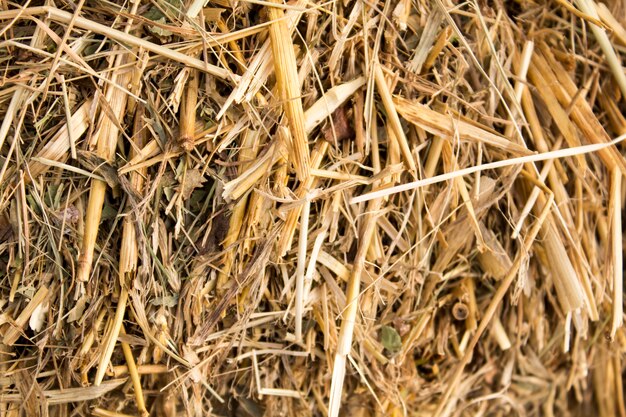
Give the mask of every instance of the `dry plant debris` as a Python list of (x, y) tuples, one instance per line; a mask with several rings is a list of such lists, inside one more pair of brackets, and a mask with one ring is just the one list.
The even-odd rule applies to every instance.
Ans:
[(623, 381), (626, 334), (623, 325), (623, 231), (626, 119), (626, 5), (623, 1), (567, 0), (495, 0), (293, 1), (265, 0), (0, 0), (0, 416), (394, 416), (626, 416)]

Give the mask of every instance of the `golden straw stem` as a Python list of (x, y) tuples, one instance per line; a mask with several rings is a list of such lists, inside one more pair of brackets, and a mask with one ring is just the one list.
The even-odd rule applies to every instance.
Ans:
[[(104, 181), (93, 180), (91, 187), (87, 209), (81, 254), (76, 279), (80, 282), (86, 282), (89, 278), (94, 254), (94, 250), (99, 228), (107, 185)], [(109, 115), (102, 113), (97, 134), (97, 148), (96, 152), (98, 156), (108, 161), (113, 161), (119, 132), (118, 125), (111, 120)], [(118, 121), (123, 119), (128, 96), (125, 92), (109, 87), (107, 89), (106, 99), (114, 116)], [(111, 78), (114, 81), (127, 86), (131, 78), (131, 71), (126, 71), (121, 74), (113, 72)], [(128, 55), (124, 52), (116, 60), (117, 66), (127, 63)]]
[[(137, 405), (138, 410), (142, 417), (146, 417), (150, 415), (147, 411), (143, 394), (141, 383), (141, 381), (132, 351), (129, 345), (125, 342), (121, 342), (123, 352), (125, 359), (127, 363), (128, 371), (131, 379), (135, 394)], [(121, 334), (126, 334), (123, 325), (120, 330)]]
[(197, 106), (199, 79), (199, 74), (197, 70), (189, 69), (189, 76), (182, 100), (180, 109), (179, 144), (186, 152), (191, 152), (195, 145), (196, 104)]
[[(289, 123), (292, 135), (292, 146), (294, 153), (294, 165), (298, 178), (303, 181), (309, 178), (310, 160), (307, 136), (305, 128), (304, 112), (302, 106), (300, 87), (298, 79), (298, 69), (292, 41), (283, 10), (277, 7), (267, 7), (268, 20), (272, 21), (269, 30), (274, 61), (276, 79), (285, 114)], [(273, 0), (274, 3), (280, 4), (278, 0)]]

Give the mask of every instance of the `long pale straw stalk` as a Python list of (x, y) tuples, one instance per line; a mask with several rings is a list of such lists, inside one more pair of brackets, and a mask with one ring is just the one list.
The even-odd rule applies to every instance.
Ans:
[(384, 198), (376, 198), (369, 202), (367, 208), (358, 242), (359, 244), (348, 283), (346, 294), (347, 305), (343, 311), (337, 350), (333, 366), (329, 404), (329, 417), (338, 417), (345, 375), (347, 358), (352, 348), (352, 341), (358, 312), (361, 278), (365, 268), (365, 262), (367, 253), (376, 229), (378, 215), (383, 203)]
[(304, 307), (304, 288), (305, 272), (307, 249), (307, 242), (311, 201), (307, 194), (305, 197), (305, 202), (302, 210), (297, 260), (296, 279), (295, 310), (295, 337), (298, 344), (302, 339), (302, 322)]
[(611, 147), (620, 143), (626, 139), (626, 135), (622, 135), (607, 143), (593, 144), (540, 153), (498, 161), (476, 166), (473, 166), (421, 180), (414, 181), (404, 184), (380, 190), (375, 190), (360, 196), (355, 197), (350, 200), (350, 204), (355, 204), (370, 200), (420, 188), (432, 184), (443, 182), (458, 177), (472, 174), (481, 171), (500, 168), (533, 162), (543, 161), (593, 153)]
[(609, 208), (612, 219), (612, 240), (613, 288), (613, 304), (612, 302), (613, 313), (611, 331), (611, 338), (614, 338), (617, 331), (622, 325), (623, 321), (623, 256), (622, 241), (623, 237), (622, 226), (622, 174), (617, 168), (611, 171), (611, 183)]

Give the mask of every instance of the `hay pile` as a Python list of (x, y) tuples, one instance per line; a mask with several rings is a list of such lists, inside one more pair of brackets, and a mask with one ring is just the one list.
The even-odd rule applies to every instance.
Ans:
[(626, 337), (623, 322), (622, 227), (625, 115), (626, 6), (619, 0), (605, 6), (592, 0), (514, 1), (471, 0), (458, 5), (446, 0), (321, 2), (264, 0), (46, 0), (0, 1), (0, 416), (362, 416), (588, 415), (625, 416), (622, 377)]

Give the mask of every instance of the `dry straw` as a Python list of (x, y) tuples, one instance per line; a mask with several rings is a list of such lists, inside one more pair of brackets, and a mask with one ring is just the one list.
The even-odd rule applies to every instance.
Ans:
[(265, 0), (163, 0), (118, 2), (112, 1), (0, 2), (0, 416), (103, 416), (394, 416), (443, 417), (479, 415), (626, 416), (624, 389), (623, 227), (626, 121), (626, 8), (621, 2), (571, 1), (365, 1), (321, 2)]

